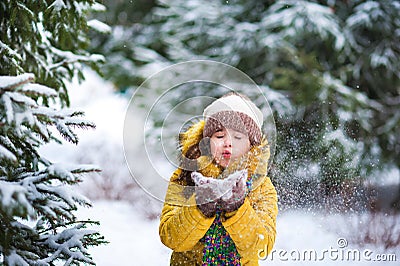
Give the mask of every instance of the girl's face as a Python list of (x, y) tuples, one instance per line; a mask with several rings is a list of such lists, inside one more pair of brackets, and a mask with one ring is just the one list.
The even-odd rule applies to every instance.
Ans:
[(221, 130), (216, 132), (212, 135), (210, 139), (210, 143), (211, 153), (216, 163), (225, 168), (229, 165), (230, 162), (240, 157), (246, 153), (250, 150), (250, 143), (249, 139), (247, 135), (237, 131), (228, 128), (224, 128)]

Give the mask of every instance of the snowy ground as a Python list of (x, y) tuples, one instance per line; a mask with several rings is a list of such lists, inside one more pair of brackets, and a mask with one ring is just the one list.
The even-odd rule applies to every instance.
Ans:
[[(260, 262), (260, 265), (353, 265), (361, 266), (368, 265), (398, 265), (400, 258), (399, 249), (396, 255), (397, 261), (378, 262), (373, 260), (377, 254), (385, 254), (385, 251), (377, 251), (373, 247), (365, 248), (358, 248), (351, 245), (340, 249), (338, 242), (341, 236), (331, 232), (327, 225), (342, 221), (336, 217), (328, 217), (300, 211), (280, 213), (277, 222), (277, 238), (272, 257)], [(92, 248), (91, 253), (99, 266), (125, 265), (169, 265), (169, 257), (172, 252), (160, 242), (158, 234), (158, 220), (149, 221), (129, 204), (122, 202), (99, 201), (94, 203), (94, 208), (80, 210), (79, 217), (99, 220), (101, 224), (99, 229), (110, 243), (105, 246)], [(351, 255), (348, 261), (346, 255), (349, 250), (359, 250), (360, 260), (353, 261), (358, 258)], [(316, 252), (317, 261), (307, 259), (309, 255), (304, 260), (303, 253), (310, 254), (311, 250)], [(301, 259), (296, 261), (300, 253)], [(386, 253), (393, 254), (394, 250)], [(368, 257), (372, 260), (366, 261)], [(363, 253), (369, 256), (365, 257)]]

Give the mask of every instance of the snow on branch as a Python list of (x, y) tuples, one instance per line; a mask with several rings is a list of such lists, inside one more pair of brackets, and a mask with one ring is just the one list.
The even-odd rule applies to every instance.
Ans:
[(22, 61), (23, 60), (20, 54), (18, 53), (6, 44), (4, 43), (0, 40), (0, 51), (1, 53), (3, 49), (4, 50), (6, 51), (6, 54), (10, 55), (11, 59), (9, 60), (10, 64), (12, 64), (17, 69), (22, 72), (23, 72), (23, 70), (16, 60), (15, 59), (15, 58), (20, 61)]
[(319, 35), (322, 40), (332, 37), (335, 39), (335, 49), (339, 50), (344, 47), (346, 39), (341, 30), (338, 19), (329, 7), (306, 1), (293, 1), (288, 0), (284, 1), (278, 1), (270, 7), (268, 11), (270, 15), (266, 16), (262, 22), (263, 26), (269, 29), (282, 28), (282, 33), (288, 37), (295, 37), (305, 31), (307, 31)]
[(60, 257), (66, 260), (66, 265), (73, 263), (82, 262), (90, 264), (95, 265), (94, 261), (88, 256), (89, 254), (87, 249), (88, 243), (88, 236), (95, 236), (100, 240), (102, 239), (97, 231), (85, 229), (86, 223), (94, 223), (92, 222), (88, 222), (84, 223), (81, 223), (71, 228), (68, 228), (56, 235), (50, 234), (45, 234), (41, 236), (42, 243), (53, 250), (52, 255), (48, 257), (37, 262), (39, 265), (44, 264), (46, 265), (56, 260)]
[(18, 76), (0, 76), (0, 90), (5, 91), (13, 90), (13, 89), (22, 85), (33, 81), (35, 77), (34, 78), (34, 74), (30, 73), (26, 73)]
[(15, 155), (8, 149), (2, 145), (0, 143), (0, 158), (4, 158), (9, 160), (16, 161), (17, 159)]
[(50, 141), (51, 133), (47, 126), (55, 125), (60, 134), (68, 141), (78, 144), (78, 136), (73, 132), (72, 127), (76, 127), (85, 129), (95, 127), (94, 123), (78, 117), (84, 115), (83, 111), (69, 110), (57, 110), (50, 107), (38, 104), (38, 97), (49, 98), (56, 98), (58, 95), (54, 89), (38, 84), (30, 84), (34, 79), (34, 74), (25, 74), (18, 76), (0, 76), (0, 102), (4, 107), (6, 114), (6, 121), (0, 121), (3, 125), (6, 123), (14, 128), (18, 136), (29, 135), (28, 131), (32, 131), (40, 136), (46, 142)]
[[(371, 126), (370, 121), (374, 112), (379, 112), (384, 107), (379, 102), (372, 99), (368, 98), (366, 94), (350, 87), (345, 85), (341, 80), (334, 78), (329, 72), (324, 72), (322, 81), (324, 86), (319, 96), (319, 99), (324, 102), (329, 102), (330, 90), (334, 91), (335, 95), (336, 102), (335, 104), (339, 107), (336, 111), (339, 116), (340, 120), (343, 122), (353, 119), (357, 120), (362, 127), (363, 128), (368, 131), (374, 130)], [(355, 110), (359, 110), (355, 116), (351, 107)]]
[(88, 26), (97, 31), (103, 33), (110, 33), (111, 31), (111, 27), (104, 23), (96, 19), (93, 19), (87, 22)]
[[(0, 180), (0, 209), (7, 215), (17, 215), (26, 218), (29, 216), (33, 217), (35, 214), (34, 208), (30, 202), (27, 197), (28, 192), (26, 187), (22, 186), (16, 182), (11, 182)], [(27, 216), (23, 215), (26, 213)]]
[(96, 1), (93, 5), (92, 3), (91, 9), (92, 11), (99, 12), (105, 12), (107, 9), (104, 5), (97, 2)]
[(55, 97), (57, 96), (57, 92), (53, 89), (43, 85), (37, 84), (28, 84), (25, 86), (23, 86), (19, 88), (19, 92), (20, 91), (26, 94), (31, 95), (40, 96)]
[(58, 49), (54, 47), (50, 47), (52, 53), (64, 59), (61, 61), (48, 66), (49, 70), (54, 69), (62, 66), (69, 65), (74, 63), (83, 62), (105, 62), (105, 57), (99, 54), (92, 54), (88, 56), (80, 55), (75, 54), (69, 51), (63, 51)]
[(100, 170), (99, 166), (93, 165), (70, 165), (62, 164), (64, 165), (57, 164), (53, 164), (46, 169), (46, 170), (49, 175), (54, 176), (61, 178), (61, 180), (67, 182), (74, 181), (74, 179), (73, 174), (78, 174), (90, 172), (99, 172)]
[(54, 10), (59, 12), (61, 10), (65, 8), (67, 8), (67, 7), (63, 1), (64, 0), (57, 0), (53, 2), (48, 8), (49, 9), (54, 8)]
[[(0, 208), (5, 211), (10, 215), (12, 214), (20, 216), (22, 218), (35, 217), (41, 213), (50, 220), (60, 220), (65, 219), (69, 221), (73, 221), (74, 217), (70, 210), (76, 210), (76, 204), (90, 206), (90, 201), (79, 193), (65, 186), (67, 184), (74, 184), (80, 181), (79, 174), (101, 170), (96, 165), (70, 165), (52, 164), (44, 170), (39, 172), (24, 172), (15, 177), (15, 181), (11, 182), (7, 180), (1, 180), (6, 177), (0, 177)], [(38, 204), (40, 202), (46, 202), (45, 206)]]

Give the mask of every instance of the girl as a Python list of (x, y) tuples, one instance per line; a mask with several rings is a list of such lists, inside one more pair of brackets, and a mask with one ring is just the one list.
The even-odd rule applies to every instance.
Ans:
[(263, 116), (260, 110), (244, 95), (232, 92), (216, 100), (203, 111), (204, 120), (193, 125), (185, 132), (180, 135), (180, 143), (182, 155), (181, 164), (171, 177), (160, 220), (159, 233), (162, 242), (173, 250), (170, 265), (258, 265), (259, 258), (264, 258), (272, 249), (276, 234), (277, 198), (276, 190), (267, 175), (267, 162), (269, 158), (269, 149), (268, 144), (261, 131)]

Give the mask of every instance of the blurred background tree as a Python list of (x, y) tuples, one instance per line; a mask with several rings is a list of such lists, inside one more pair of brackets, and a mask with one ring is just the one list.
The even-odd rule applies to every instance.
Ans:
[[(196, 59), (208, 59), (229, 64), (245, 72), (264, 90), (274, 112), (277, 129), (277, 148), (270, 174), (278, 188), (285, 191), (281, 196), (282, 203), (311, 204), (316, 198), (338, 195), (349, 180), (369, 180), (383, 176), (388, 168), (400, 169), (400, 113), (398, 109), (400, 102), (400, 16), (400, 5), (398, 1), (383, 0), (379, 1), (338, 1), (334, 0), (308, 1), (258, 1), (226, 0), (206, 2), (198, 0), (120, 1), (106, 0), (102, 3), (108, 7), (109, 12), (102, 14), (102, 19), (112, 26), (112, 34), (108, 36), (93, 35), (92, 52), (105, 54), (108, 60), (102, 70), (103, 76), (117, 85), (118, 89), (129, 97), (148, 76), (165, 67), (175, 63)], [(212, 96), (219, 96), (217, 91), (210, 87), (200, 92)], [(178, 96), (178, 102), (195, 95), (190, 92)]]

